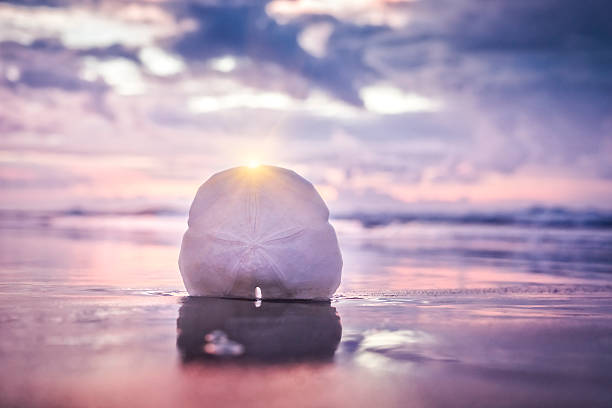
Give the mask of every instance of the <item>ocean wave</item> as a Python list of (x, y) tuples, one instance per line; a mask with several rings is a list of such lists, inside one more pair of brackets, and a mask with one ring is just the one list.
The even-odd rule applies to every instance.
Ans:
[(470, 224), (479, 225), (509, 225), (543, 227), (570, 228), (587, 228), (612, 229), (612, 212), (606, 212), (598, 210), (573, 210), (562, 208), (531, 207), (526, 209), (512, 211), (498, 212), (437, 213), (353, 213), (336, 216), (337, 219), (354, 220), (358, 221), (366, 228), (372, 228), (381, 227), (396, 223), (403, 224), (416, 223)]
[[(481, 225), (507, 225), (543, 227), (612, 229), (612, 212), (594, 209), (584, 210), (576, 210), (560, 207), (531, 207), (524, 209), (505, 211), (476, 211), (460, 213), (438, 212), (359, 212), (332, 214), (332, 219), (357, 221), (365, 228), (383, 227), (392, 224), (425, 223)], [(47, 211), (7, 210), (0, 210), (0, 218), (5, 220), (32, 219), (49, 219), (65, 217), (186, 217), (188, 212), (184, 209), (165, 207), (150, 207), (133, 210), (102, 210), (82, 208), (78, 207), (61, 210)]]

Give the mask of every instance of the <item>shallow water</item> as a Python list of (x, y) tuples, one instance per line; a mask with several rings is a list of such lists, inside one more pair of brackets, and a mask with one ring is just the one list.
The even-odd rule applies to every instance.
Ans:
[(345, 262), (342, 286), (330, 303), (272, 302), (187, 298), (176, 265), (184, 220), (179, 217), (142, 217), (64, 217), (24, 222), (5, 222), (0, 230), (0, 406), (32, 407), (111, 406), (347, 406), (611, 406), (612, 394), (612, 232), (605, 229), (569, 229), (516, 226), (427, 224), (412, 223), (368, 229), (353, 221), (336, 221)]

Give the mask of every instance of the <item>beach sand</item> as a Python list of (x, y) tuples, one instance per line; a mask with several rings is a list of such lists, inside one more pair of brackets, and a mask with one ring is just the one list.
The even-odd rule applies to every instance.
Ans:
[[(612, 405), (612, 283), (610, 260), (612, 232), (600, 231), (440, 225), (416, 225), (366, 229), (349, 222), (336, 222), (345, 261), (342, 286), (330, 303), (282, 302), (187, 298), (176, 265), (184, 219), (67, 217), (50, 222), (4, 226), (0, 231), (0, 407), (14, 407), (313, 406), (480, 407), (505, 406), (571, 406), (608, 407)], [(220, 329), (230, 343), (217, 343), (209, 335)]]

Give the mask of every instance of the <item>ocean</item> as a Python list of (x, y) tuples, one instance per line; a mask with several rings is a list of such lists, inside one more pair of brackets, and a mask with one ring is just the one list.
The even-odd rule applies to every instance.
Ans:
[(368, 406), (610, 406), (612, 399), (612, 215), (603, 212), (534, 208), (514, 212), (450, 214), (344, 214), (331, 219), (337, 231), (344, 261), (341, 286), (330, 303), (286, 302), (188, 298), (177, 265), (181, 237), (186, 227), (186, 213), (163, 209), (108, 213), (79, 210), (51, 212), (2, 212), (0, 221), (0, 406), (38, 407), (123, 406)]

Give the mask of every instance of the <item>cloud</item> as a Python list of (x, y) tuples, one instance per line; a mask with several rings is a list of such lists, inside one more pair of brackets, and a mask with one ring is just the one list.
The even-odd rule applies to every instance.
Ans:
[(106, 47), (116, 44), (121, 44), (128, 47), (149, 45), (180, 30), (180, 24), (160, 8), (137, 4), (108, 7), (84, 7), (77, 1), (66, 7), (29, 7), (0, 4), (0, 41), (13, 41), (27, 46), (40, 38), (57, 38), (59, 42), (67, 48), (80, 49), (99, 47)]
[(327, 43), (334, 29), (333, 25), (328, 22), (321, 22), (312, 24), (303, 29), (296, 39), (301, 48), (315, 57), (322, 58), (326, 56), (327, 52)]
[(142, 48), (138, 56), (148, 70), (152, 73), (159, 76), (170, 76), (175, 75), (185, 70), (185, 65), (182, 59), (170, 54), (158, 47), (151, 46)]
[(360, 95), (364, 102), (366, 109), (381, 114), (396, 114), (406, 112), (435, 111), (440, 109), (440, 103), (428, 98), (412, 93), (406, 93), (399, 89), (391, 85), (381, 84), (367, 86), (360, 89)]
[[(95, 2), (37, 2), (0, 4), (0, 97), (8, 108), (0, 112), (1, 152), (28, 153), (27, 160), (3, 163), (4, 185), (14, 204), (32, 188), (42, 194), (63, 186), (78, 195), (113, 197), (113, 183), (120, 183), (122, 170), (133, 185), (118, 188), (116, 196), (129, 199), (130, 188), (142, 195), (159, 181), (165, 191), (189, 199), (190, 189), (215, 170), (240, 164), (254, 155), (263, 162), (293, 167), (322, 187), (335, 208), (398, 208), (409, 203), (487, 203), (506, 200), (576, 203), (579, 199), (597, 206), (606, 195), (612, 199), (612, 75), (610, 9), (607, 1), (452, 1), (448, 0), (327, 2), (323, 1), (169, 1), (129, 3), (102, 0)], [(97, 179), (94, 171), (79, 179), (80, 155), (101, 157), (97, 164), (112, 163), (115, 168)], [(148, 165), (131, 168), (131, 159)]]
[[(6, 86), (14, 88), (18, 85), (34, 88), (59, 88), (69, 91), (87, 90), (94, 93), (103, 92), (106, 88), (104, 84), (87, 82), (79, 78), (80, 59), (79, 55), (67, 50), (53, 41), (39, 40), (27, 47), (20, 44), (10, 42), (0, 43), (0, 66), (4, 72), (4, 78)], [(111, 50), (108, 54), (114, 54), (116, 50)], [(96, 54), (102, 51), (96, 48)]]
[[(473, 124), (466, 129), (473, 142), (474, 150), (463, 153), (459, 161), (467, 161), (483, 175), (487, 171), (510, 173), (529, 163), (538, 162), (558, 166), (572, 166), (578, 171), (586, 170), (579, 164), (587, 157), (601, 159), (594, 155), (610, 139), (609, 124), (612, 102), (607, 96), (612, 92), (612, 60), (608, 57), (612, 51), (612, 29), (608, 23), (612, 8), (607, 1), (590, 1), (585, 4), (562, 0), (537, 2), (507, 2), (503, 1), (475, 2), (438, 1), (418, 2), (411, 5), (412, 22), (408, 26), (378, 37), (365, 52), (365, 63), (397, 87), (413, 90), (428, 97), (444, 101), (445, 111), (440, 116), (471, 118)], [(605, 176), (608, 167), (603, 161), (596, 165), (602, 170), (592, 176)]]
[(253, 5), (208, 5), (190, 4), (179, 12), (179, 16), (196, 20), (198, 24), (198, 29), (186, 33), (177, 39), (173, 47), (175, 51), (190, 61), (206, 60), (229, 55), (248, 58), (265, 63), (273, 63), (288, 71), (301, 75), (317, 86), (330, 92), (337, 97), (347, 102), (358, 106), (362, 104), (357, 91), (359, 83), (369, 70), (357, 63), (355, 56), (349, 55), (348, 59), (338, 53), (334, 53), (327, 57), (321, 58), (313, 56), (302, 48), (297, 39), (303, 27), (299, 24), (279, 24), (266, 14), (264, 6), (259, 2)]
[(408, 1), (354, 0), (338, 0), (334, 1), (316, 0), (297, 0), (293, 1), (281, 0), (275, 0), (266, 5), (266, 11), (281, 23), (286, 23), (302, 15), (323, 15), (332, 16), (337, 19), (360, 25), (385, 25), (393, 27), (400, 27), (406, 25), (410, 17), (402, 10)]

